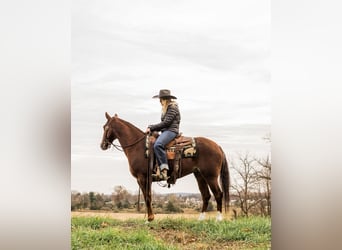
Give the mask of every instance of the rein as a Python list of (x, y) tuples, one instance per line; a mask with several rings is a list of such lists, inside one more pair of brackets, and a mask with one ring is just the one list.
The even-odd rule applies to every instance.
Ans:
[(107, 142), (114, 146), (117, 150), (122, 151), (127, 148), (132, 146), (136, 144), (145, 138), (145, 134), (144, 133), (143, 137), (140, 138), (135, 141), (134, 142), (127, 145), (121, 146), (122, 145), (117, 145), (112, 142), (109, 142), (107, 139)]

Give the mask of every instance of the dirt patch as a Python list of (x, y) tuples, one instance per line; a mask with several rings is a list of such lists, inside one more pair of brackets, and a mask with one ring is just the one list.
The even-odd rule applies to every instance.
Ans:
[(255, 245), (242, 242), (220, 242), (216, 241), (206, 242), (201, 241), (201, 235), (197, 235), (182, 231), (173, 230), (167, 229), (157, 230), (153, 228), (150, 228), (150, 232), (157, 238), (161, 239), (169, 245), (173, 245), (180, 249), (189, 250), (195, 249), (204, 250), (227, 249), (236, 250), (247, 249), (251, 249), (255, 248)]

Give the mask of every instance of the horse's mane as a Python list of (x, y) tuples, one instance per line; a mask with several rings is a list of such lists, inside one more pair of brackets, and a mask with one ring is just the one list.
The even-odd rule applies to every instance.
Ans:
[(116, 119), (130, 127), (133, 128), (138, 131), (142, 133), (144, 133), (143, 131), (131, 123), (120, 118), (116, 116), (117, 117), (112, 117), (115, 119)]

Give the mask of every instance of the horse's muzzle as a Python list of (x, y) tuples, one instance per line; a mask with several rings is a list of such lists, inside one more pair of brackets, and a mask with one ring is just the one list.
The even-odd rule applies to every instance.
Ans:
[(110, 148), (111, 145), (105, 142), (101, 144), (101, 148), (102, 150), (106, 150)]

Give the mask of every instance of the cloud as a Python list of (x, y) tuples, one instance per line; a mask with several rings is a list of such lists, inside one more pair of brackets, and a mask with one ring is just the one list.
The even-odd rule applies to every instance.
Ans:
[[(104, 113), (116, 114), (143, 130), (149, 125), (160, 121), (160, 103), (151, 97), (163, 88), (171, 89), (173, 94), (177, 96), (182, 116), (181, 131), (190, 136), (206, 136), (218, 142), (227, 151), (244, 150), (268, 152), (270, 148), (261, 139), (270, 129), (270, 76), (268, 66), (269, 48), (269, 1), (263, 1), (185, 1), (103, 1), (99, 2), (83, 1), (73, 1), (72, 12), (72, 166), (76, 171), (71, 183), (76, 187), (91, 185), (100, 189), (104, 188), (103, 183), (112, 181), (103, 174), (116, 175), (108, 165), (121, 164), (127, 169), (127, 161), (123, 153), (102, 151), (99, 147), (105, 121)], [(120, 179), (128, 183), (133, 179), (128, 172)], [(95, 170), (91, 165), (103, 166)], [(96, 183), (90, 184), (91, 175)], [(107, 159), (113, 153), (115, 158)]]

